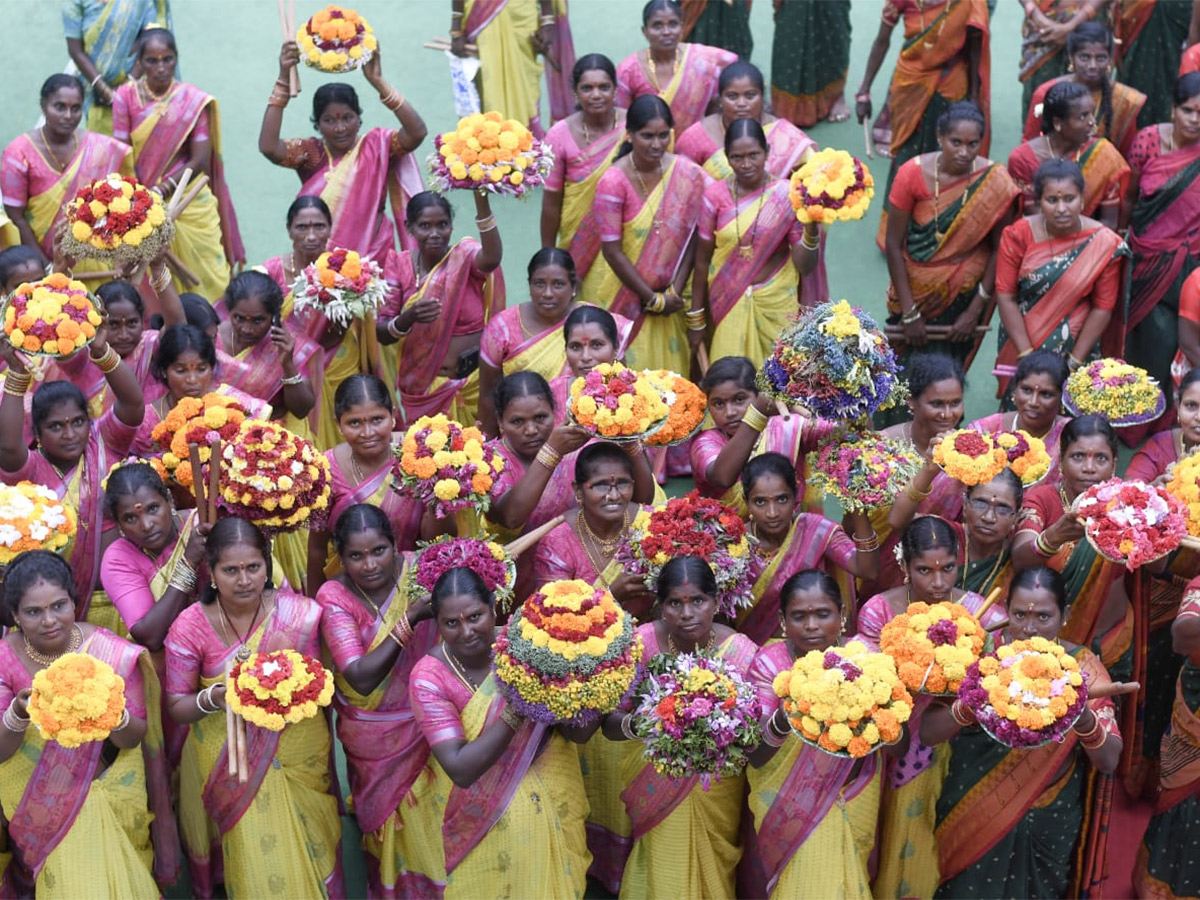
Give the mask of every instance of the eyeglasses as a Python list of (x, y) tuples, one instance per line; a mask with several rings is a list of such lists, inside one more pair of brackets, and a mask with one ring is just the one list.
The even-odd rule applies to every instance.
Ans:
[(1012, 507), (1006, 504), (998, 503), (992, 503), (980, 498), (970, 498), (967, 502), (970, 508), (977, 514), (981, 516), (990, 511), (994, 514), (997, 519), (1010, 518), (1016, 514), (1016, 510)]
[(634, 481), (629, 479), (614, 479), (607, 481), (598, 481), (586, 484), (585, 487), (588, 491), (598, 496), (606, 496), (612, 493), (622, 494), (628, 492), (632, 492), (635, 485)]

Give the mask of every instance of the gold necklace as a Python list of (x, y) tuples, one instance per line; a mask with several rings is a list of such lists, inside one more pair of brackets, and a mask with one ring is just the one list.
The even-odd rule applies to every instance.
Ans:
[[(989, 585), (996, 576), (1007, 556), (1008, 547), (1005, 543), (998, 555), (995, 563), (981, 584), (980, 594), (986, 594)], [(960, 570), (961, 574), (961, 584), (955, 584), (962, 589), (967, 590), (966, 582), (970, 565), (969, 550), (970, 537), (964, 525), (964, 533), (966, 537), (964, 544), (964, 561)]]
[[(948, 0), (947, 5), (947, 11), (942, 16), (942, 20), (937, 33), (932, 40), (927, 39), (923, 41), (923, 46), (926, 51), (932, 50), (937, 44), (940, 38), (948, 17), (949, 10), (954, 4), (955, 0)], [(924, 16), (926, 0), (916, 0), (916, 4), (921, 18), (920, 33), (925, 33), (925, 20)]]
[[(66, 165), (58, 157), (45, 135), (44, 126), (40, 126), (39, 131), (44, 146), (52, 161), (59, 172), (65, 171)], [(68, 158), (68, 163), (73, 159), (77, 150), (77, 139), (74, 133), (71, 134), (71, 152)]]
[(768, 562), (776, 556), (781, 548), (781, 545), (772, 550), (765, 550), (762, 546), (761, 540), (757, 534), (757, 522), (752, 522), (749, 529), (751, 536), (755, 539), (753, 543), (754, 552), (762, 559)]
[(1059, 484), (1058, 491), (1064, 514), (1071, 509), (1072, 503), (1067, 497), (1065, 485)]
[(580, 510), (578, 516), (578, 524), (582, 526), (583, 530), (604, 556), (611, 557), (615, 552), (629, 526), (629, 519), (628, 508), (625, 509), (621, 529), (615, 537), (609, 540), (601, 539), (591, 528), (587, 522), (584, 511)]
[(164, 103), (169, 96), (175, 85), (175, 79), (172, 77), (168, 86), (164, 92), (160, 95), (155, 93), (149, 85), (147, 78), (144, 75), (140, 80), (140, 86), (144, 89), (146, 96), (156, 103)]
[[(650, 47), (645, 50), (646, 56), (646, 66), (649, 79), (656, 93), (661, 93), (662, 89), (659, 83), (657, 75), (657, 65), (651, 54)], [(682, 57), (682, 48), (677, 45), (674, 59), (672, 63), (672, 71), (671, 80), (673, 81), (679, 70)]]
[[(383, 620), (383, 614), (380, 606), (374, 602), (366, 592), (352, 579), (348, 577), (352, 587), (356, 593), (360, 596), (373, 611), (377, 620)], [(398, 579), (392, 579), (396, 581), (398, 585)], [(393, 575), (395, 574), (393, 567)]]
[(48, 667), (65, 654), (77, 651), (82, 642), (82, 632), (78, 625), (74, 623), (67, 648), (64, 652), (53, 656), (39, 652), (32, 646), (26, 634), (22, 632), (25, 651), (30, 660), (42, 667)]
[(459, 680), (473, 693), (478, 691), (478, 686), (462, 664), (443, 641), (441, 645), (443, 655), (451, 669)]
[[(716, 639), (715, 631), (710, 629), (710, 636), (704, 647), (700, 648), (698, 644), (692, 652), (696, 652), (701, 649), (709, 651), (715, 647)], [(676, 653), (680, 652), (672, 636), (668, 631), (667, 640), (668, 653)]]
[(228, 645), (232, 646), (233, 642), (227, 629), (232, 630), (237, 639), (239, 647), (235, 655), (239, 661), (244, 662), (250, 658), (251, 652), (245, 644), (256, 628), (259, 616), (263, 610), (263, 599), (260, 594), (260, 601), (250, 627), (246, 631), (245, 637), (239, 634), (229, 618), (218, 597), (217, 603), (222, 629), (222, 635)]
[[(1060, 156), (1055, 150), (1053, 143), (1054, 134), (1046, 134), (1046, 143), (1052, 158), (1057, 159), (1063, 159), (1067, 157)], [(1078, 163), (1083, 147), (1081, 146), (1076, 150), (1074, 155), (1071, 159), (1075, 162)]]
[[(630, 162), (630, 167), (634, 173), (637, 179), (643, 195), (644, 201), (649, 203), (650, 192), (646, 185), (642, 175), (631, 157)], [(652, 229), (657, 235), (661, 228), (661, 222), (659, 218), (660, 209), (655, 210), (653, 214), (652, 225)], [(663, 167), (661, 159), (658, 164), (658, 171), (661, 184), (663, 174)]]
[(944, 233), (940, 230), (940, 211), (939, 207), (940, 189), (941, 154), (939, 153), (935, 156), (934, 173), (934, 195), (933, 199), (935, 239), (940, 244), (945, 237)]
[(756, 239), (759, 217), (765, 201), (766, 189), (765, 182), (762, 187), (757, 207), (749, 235), (750, 244), (742, 244), (742, 233), (740, 227), (740, 218), (738, 211), (740, 200), (740, 190), (735, 175), (732, 180), (735, 205), (734, 210), (734, 219), (736, 240), (739, 253), (742, 258), (748, 260), (753, 259), (755, 253), (754, 244)]
[[(580, 123), (584, 138), (584, 146), (589, 146), (592, 142), (588, 128), (585, 114), (581, 113)], [(612, 130), (616, 130), (618, 126), (618, 118), (615, 106), (613, 112), (613, 121)]]

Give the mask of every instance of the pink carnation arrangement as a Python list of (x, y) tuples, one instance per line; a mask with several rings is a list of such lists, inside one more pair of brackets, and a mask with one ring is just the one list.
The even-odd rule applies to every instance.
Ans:
[(1187, 533), (1186, 507), (1178, 499), (1155, 486), (1138, 481), (1123, 482), (1117, 478), (1090, 487), (1074, 501), (1073, 510), (1082, 517), (1087, 539), (1101, 555), (1132, 570), (1157, 559), (1177, 549)]
[(440, 576), (452, 568), (469, 568), (480, 576), (488, 590), (494, 594), (498, 604), (503, 608), (512, 600), (516, 577), (516, 564), (501, 545), (494, 542), (470, 538), (453, 538), (446, 536), (428, 544), (418, 551), (414, 565), (408, 569), (410, 582), (420, 592), (431, 594)]
[(911, 444), (890, 439), (874, 433), (858, 433), (833, 434), (817, 451), (808, 454), (807, 459), (812, 481), (828, 496), (832, 496), (848, 511), (864, 511), (891, 505), (921, 467), (921, 459)]

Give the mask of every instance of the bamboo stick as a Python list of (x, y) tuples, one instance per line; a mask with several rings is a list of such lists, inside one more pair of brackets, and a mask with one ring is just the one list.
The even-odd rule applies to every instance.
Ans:
[(867, 159), (874, 159), (873, 145), (869, 122), (865, 117), (862, 122)]
[(175, 276), (179, 278), (186, 286), (193, 287), (198, 286), (200, 282), (198, 278), (176, 255), (173, 251), (168, 251), (165, 256), (166, 261)]
[[(451, 50), (451, 43), (448, 38), (436, 37), (422, 44), (424, 48), (442, 52), (446, 52)], [(466, 43), (465, 49), (469, 55), (477, 56), (478, 50), (477, 45), (472, 43)]]
[(227, 696), (226, 703), (227, 755), (228, 761), (227, 769), (229, 777), (238, 777), (238, 760), (237, 751), (235, 714), (231, 709)]
[(1113, 697), (1137, 692), (1141, 687), (1140, 682), (1112, 682), (1093, 686), (1088, 685), (1088, 699)]
[(983, 616), (997, 601), (1000, 597), (1003, 591), (1002, 587), (998, 585), (993, 588), (987, 596), (984, 602), (974, 614), (974, 618), (978, 621), (982, 621)]
[(989, 633), (1001, 630), (1009, 625), (1009, 620), (1007, 618), (988, 626), (983, 626), (985, 631)]
[(172, 221), (176, 221), (179, 217), (195, 198), (202, 189), (208, 185), (209, 181), (209, 175), (203, 174), (191, 184), (186, 194), (178, 203), (173, 206)]
[[(926, 327), (927, 334), (933, 336), (941, 336), (949, 333), (951, 326), (944, 326), (932, 325)], [(903, 328), (901, 325), (889, 324), (885, 326), (885, 333), (889, 338), (894, 336), (899, 337), (903, 337)], [(981, 325), (975, 327), (974, 334), (982, 334), (992, 331), (990, 326)]]
[(503, 546), (507, 556), (515, 558), (534, 545), (543, 537), (556, 527), (564, 522), (565, 518), (564, 514), (559, 514), (547, 522)]
[(243, 784), (247, 782), (249, 774), (246, 725), (244, 717), (235, 715), (235, 737), (237, 748), (238, 781)]
[(791, 414), (789, 408), (783, 400), (778, 398), (774, 400), (776, 408), (780, 416), (781, 416), (786, 420), (790, 420)]
[(217, 520), (217, 500), (219, 493), (222, 442), (219, 437), (212, 440), (210, 447), (210, 454), (207, 503), (207, 521), (213, 525)]
[(705, 345), (701, 342), (697, 350), (697, 361), (700, 373), (702, 378), (706, 374), (710, 366), (708, 351)]
[(201, 465), (198, 445), (190, 442), (188, 446), (189, 454), (189, 460), (192, 470), (194, 492), (196, 496), (198, 523), (202, 525), (207, 523), (204, 483), (201, 472)]
[(175, 215), (175, 211), (194, 173), (190, 167), (186, 167), (182, 172), (177, 182), (176, 187), (168, 204), (167, 213), (169, 219), (174, 220)]

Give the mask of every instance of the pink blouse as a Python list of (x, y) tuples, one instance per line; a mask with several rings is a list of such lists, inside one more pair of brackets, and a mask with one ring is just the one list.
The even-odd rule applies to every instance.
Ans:
[(153, 608), (156, 601), (150, 589), (151, 582), (174, 551), (174, 544), (167, 545), (154, 560), (126, 538), (121, 536), (109, 546), (104, 554), (100, 575), (103, 588), (112, 601), (127, 628), (131, 628)]
[[(6, 708), (20, 691), (31, 688), (33, 678), (17, 655), (9, 641), (0, 641), (0, 703)], [(131, 716), (142, 719), (146, 719), (145, 688), (140, 666), (134, 666), (131, 674), (126, 678), (125, 697), (126, 706)], [(88, 640), (86, 638), (79, 652), (86, 652)]]
[(646, 201), (622, 170), (613, 165), (601, 177), (597, 187), (593, 208), (597, 228), (602, 242), (622, 241), (623, 227), (626, 220), (632, 220), (640, 212)]
[(431, 747), (450, 740), (465, 740), (466, 736), (461, 719), (461, 713), (471, 701), (473, 694), (454, 674), (444, 662), (431, 655), (426, 655), (414, 667), (410, 684), (414, 717), (417, 721), (427, 742)]

